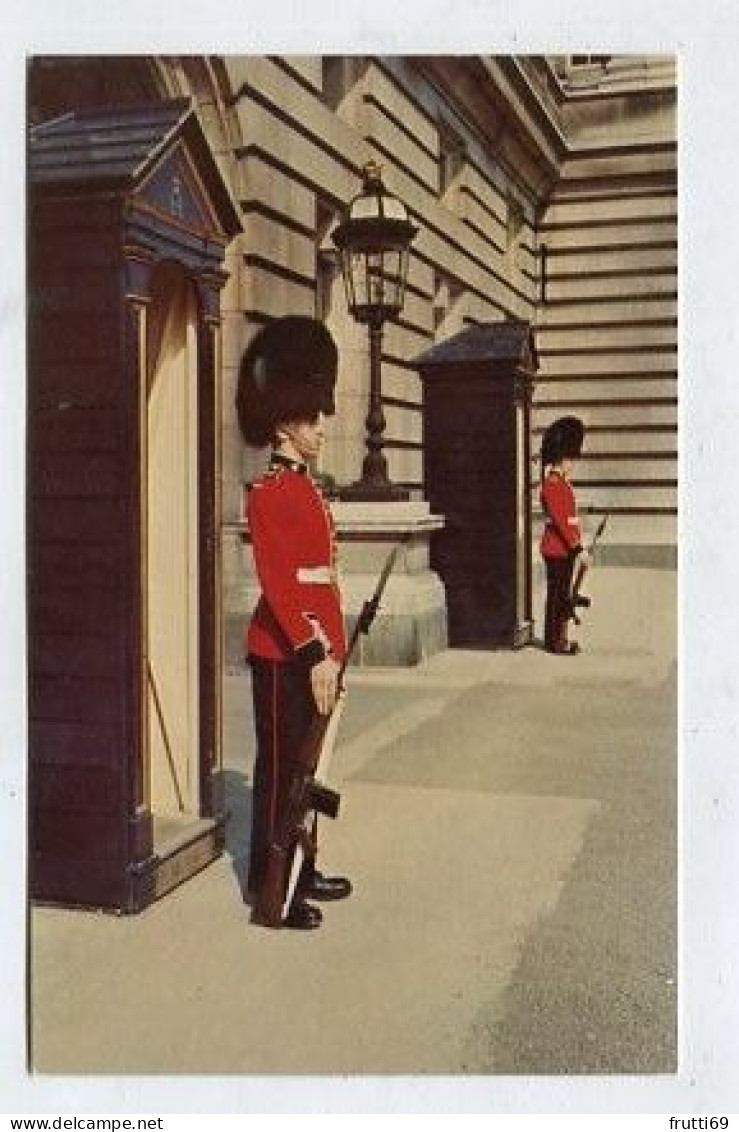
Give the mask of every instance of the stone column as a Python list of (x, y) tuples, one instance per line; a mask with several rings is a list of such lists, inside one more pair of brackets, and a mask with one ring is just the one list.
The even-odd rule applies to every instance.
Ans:
[(359, 638), (353, 664), (402, 667), (418, 664), (447, 647), (447, 623), (445, 591), (442, 582), (429, 566), (430, 536), (444, 525), (443, 517), (431, 514), (428, 503), (420, 501), (390, 503), (338, 502), (331, 505), (337, 528), (342, 593), (348, 636), (364, 603), (372, 596), (384, 563), (393, 546), (400, 542), (403, 548), (397, 557), (370, 634)]

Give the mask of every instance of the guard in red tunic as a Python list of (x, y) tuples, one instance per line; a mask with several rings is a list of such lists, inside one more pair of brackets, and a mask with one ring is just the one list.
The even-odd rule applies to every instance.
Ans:
[[(246, 509), (257, 573), (262, 592), (247, 630), (246, 650), (251, 669), (257, 750), (255, 766), (248, 890), (256, 907), (265, 875), (268, 847), (278, 823), (297, 756), (315, 712), (330, 713), (337, 697), (337, 677), (346, 646), (337, 577), (334, 529), (329, 509), (310, 471), (310, 463), (317, 455), (323, 441), (324, 415), (334, 412), (333, 392), (338, 358), (332, 337), (323, 325), (311, 318), (287, 317), (272, 322), (259, 332), (242, 359), (237, 397), (239, 423), (246, 443), (260, 447), (272, 443), (273, 449), (267, 473), (248, 491)], [(318, 927), (322, 913), (308, 899), (331, 900), (348, 896), (352, 887), (345, 877), (325, 877), (315, 869), (315, 858), (307, 857), (284, 925), (302, 930)]]
[(542, 472), (540, 498), (545, 518), (545, 526), (539, 547), (545, 563), (547, 583), (544, 644), (547, 651), (560, 655), (571, 655), (580, 650), (576, 642), (568, 643), (567, 630), (571, 612), (571, 591), (573, 571), (576, 561), (587, 566), (588, 556), (582, 545), (575, 495), (570, 480), (574, 460), (580, 457), (584, 436), (584, 426), (577, 417), (561, 417), (550, 426), (543, 435), (541, 456)]

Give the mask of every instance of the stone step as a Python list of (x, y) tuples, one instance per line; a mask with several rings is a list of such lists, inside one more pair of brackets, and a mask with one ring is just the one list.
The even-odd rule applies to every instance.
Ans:
[(137, 909), (159, 899), (202, 870), (222, 853), (225, 841), (224, 820), (190, 818), (184, 821), (171, 820), (162, 822), (162, 827), (151, 857), (137, 865), (133, 871), (134, 899)]

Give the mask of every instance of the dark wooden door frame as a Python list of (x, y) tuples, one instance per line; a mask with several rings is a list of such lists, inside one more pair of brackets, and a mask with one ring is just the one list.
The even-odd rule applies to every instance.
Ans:
[[(219, 292), (227, 276), (209, 264), (200, 271), (170, 251), (164, 260), (152, 255), (149, 248), (127, 243), (124, 254), (124, 282), (128, 332), (126, 353), (129, 382), (129, 435), (132, 440), (129, 515), (129, 534), (132, 562), (132, 607), (142, 610), (128, 650), (129, 687), (138, 690), (131, 703), (131, 773), (128, 785), (132, 859), (139, 864), (134, 875), (144, 877), (155, 853), (152, 812), (144, 805), (145, 754), (148, 737), (144, 657), (147, 650), (146, 599), (146, 499), (147, 487), (145, 451), (147, 409), (145, 323), (156, 269), (164, 262), (176, 263), (194, 289), (197, 313), (197, 443), (198, 521), (199, 715), (199, 795), (200, 817), (213, 819), (218, 825), (218, 846), (223, 848), (225, 816), (223, 783), (218, 774), (221, 768), (220, 701), (220, 558), (217, 487), (220, 481), (218, 430), (221, 423), (216, 419), (217, 379), (215, 368), (220, 332)], [(145, 890), (133, 898), (136, 904), (146, 900)]]

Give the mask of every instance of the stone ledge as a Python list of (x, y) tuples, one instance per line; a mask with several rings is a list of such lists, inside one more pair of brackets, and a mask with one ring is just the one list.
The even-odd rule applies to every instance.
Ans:
[[(438, 576), (430, 570), (420, 574), (390, 576), (382, 597), (379, 610), (368, 635), (360, 637), (352, 664), (390, 666), (414, 665), (425, 661), (436, 652), (446, 648), (448, 635), (445, 589)], [(244, 635), (251, 611), (259, 597), (259, 587), (253, 583), (243, 589), (246, 613), (229, 612), (225, 619), (225, 664), (234, 664), (244, 662)], [(370, 599), (377, 583), (376, 574), (355, 574), (342, 578), (341, 590), (347, 640), (351, 634), (364, 602)]]
[(677, 546), (673, 544), (606, 544), (596, 549), (596, 557), (597, 563), (613, 567), (642, 567), (658, 569), (677, 569)]
[(364, 537), (378, 535), (407, 534), (411, 536), (436, 531), (444, 526), (444, 517), (432, 514), (427, 503), (420, 501), (386, 503), (350, 502), (335, 501), (331, 503), (331, 510), (339, 538), (353, 536)]
[[(442, 594), (442, 604), (406, 613), (381, 611), (376, 617), (369, 634), (359, 638), (350, 667), (411, 667), (425, 662), (432, 656), (448, 648), (448, 634), (446, 608)], [(238, 614), (228, 614), (224, 624), (224, 663), (225, 667), (244, 666), (244, 637), (248, 618)], [(348, 639), (356, 623), (357, 610), (347, 612), (344, 620)]]
[[(676, 544), (612, 544), (604, 543), (597, 546), (595, 553), (595, 568), (602, 566), (617, 568), (643, 568), (661, 570), (676, 570), (678, 565), (677, 548)], [(544, 568), (537, 547), (534, 551), (534, 571), (544, 577)]]
[[(339, 538), (358, 536), (392, 536), (398, 534), (419, 535), (433, 532), (442, 528), (445, 520), (443, 516), (432, 514), (426, 502), (363, 503), (335, 501), (331, 500), (330, 507)], [(251, 542), (246, 521), (234, 520), (221, 524), (223, 537), (242, 539), (247, 542)]]

